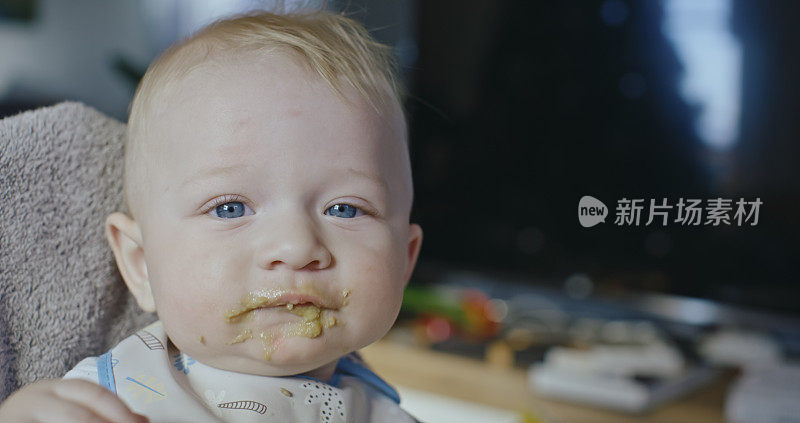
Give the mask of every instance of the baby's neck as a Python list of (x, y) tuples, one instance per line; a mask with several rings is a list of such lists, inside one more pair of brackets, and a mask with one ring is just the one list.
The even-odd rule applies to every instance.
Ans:
[(338, 361), (339, 360), (335, 360), (323, 366), (309, 371), (300, 375), (312, 377), (322, 381), (328, 383), (332, 377), (335, 371)]

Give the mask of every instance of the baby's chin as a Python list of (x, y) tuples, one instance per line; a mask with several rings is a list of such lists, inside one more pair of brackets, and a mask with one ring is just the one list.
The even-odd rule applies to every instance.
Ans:
[(319, 369), (336, 361), (341, 357), (355, 350), (337, 343), (334, 345), (333, 339), (324, 339), (327, 337), (310, 338), (295, 336), (274, 338), (267, 343), (259, 339), (250, 339), (239, 344), (223, 346), (220, 351), (210, 354), (209, 348), (204, 351), (183, 350), (185, 353), (204, 364), (224, 370), (242, 373), (266, 376), (290, 376), (309, 372)]

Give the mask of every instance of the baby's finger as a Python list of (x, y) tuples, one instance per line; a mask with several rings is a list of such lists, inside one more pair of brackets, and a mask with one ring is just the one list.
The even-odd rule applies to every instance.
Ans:
[(53, 398), (51, 397), (50, 401), (42, 404), (33, 410), (33, 421), (39, 423), (52, 423), (56, 422), (63, 423), (114, 423), (114, 422), (101, 417), (91, 410), (87, 408), (82, 404), (57, 397)]
[(116, 396), (106, 389), (91, 382), (80, 380), (63, 381), (67, 383), (56, 384), (53, 388), (56, 395), (66, 400), (72, 401), (85, 407), (91, 410), (97, 415), (111, 422), (118, 423), (144, 423), (148, 421), (145, 417), (134, 413)]

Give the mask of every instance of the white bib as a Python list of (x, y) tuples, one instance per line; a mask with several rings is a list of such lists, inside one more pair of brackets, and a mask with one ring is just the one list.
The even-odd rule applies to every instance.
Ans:
[(340, 358), (334, 375), (329, 383), (302, 376), (286, 377), (268, 377), (226, 371), (207, 366), (180, 352), (168, 339), (160, 321), (156, 322), (121, 342), (97, 360), (98, 382), (122, 399), (135, 412), (146, 415), (153, 422), (242, 422), (309, 422), (332, 423), (355, 422), (416, 422), (413, 418), (400, 409), (398, 396), (395, 390), (363, 365), (355, 354)]

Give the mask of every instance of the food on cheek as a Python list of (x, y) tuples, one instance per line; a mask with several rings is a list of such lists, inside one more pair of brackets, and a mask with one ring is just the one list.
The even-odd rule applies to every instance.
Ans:
[(264, 351), (264, 356), (263, 356), (266, 361), (270, 361), (271, 357), (274, 352), (276, 348), (274, 341), (274, 334), (263, 332), (259, 333), (259, 338), (261, 339)]
[(243, 329), (233, 340), (228, 343), (231, 345), (239, 343), (240, 343), (252, 338), (252, 330), (250, 329)]
[(291, 312), (303, 318), (302, 322), (296, 323), (289, 327), (284, 334), (290, 336), (299, 336), (311, 338), (315, 338), (321, 334), (323, 330), (337, 325), (337, 319), (333, 316), (329, 310), (321, 310), (317, 306), (311, 305), (296, 306)]

